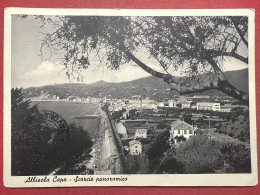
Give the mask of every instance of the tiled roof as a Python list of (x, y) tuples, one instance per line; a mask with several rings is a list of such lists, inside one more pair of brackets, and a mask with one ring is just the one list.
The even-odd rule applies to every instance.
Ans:
[(176, 121), (175, 121), (171, 124), (171, 128), (174, 130), (184, 130), (182, 129), (187, 130), (194, 130), (193, 126), (183, 121), (179, 120)]
[(140, 144), (141, 146), (141, 142), (137, 140), (133, 140), (129, 142), (129, 146), (133, 145), (134, 144)]

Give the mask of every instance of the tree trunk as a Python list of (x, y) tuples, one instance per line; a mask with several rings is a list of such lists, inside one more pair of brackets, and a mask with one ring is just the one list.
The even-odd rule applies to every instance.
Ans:
[(214, 89), (218, 90), (226, 94), (235, 99), (240, 101), (245, 105), (249, 106), (249, 98), (248, 94), (240, 90), (239, 90), (227, 81), (223, 74), (223, 73), (219, 68), (213, 59), (207, 59), (207, 60), (211, 65), (214, 69), (214, 73), (211, 74), (213, 75), (202, 75), (198, 77), (193, 80), (189, 78), (181, 77), (180, 77), (177, 82), (175, 78), (175, 81), (172, 76), (168, 74), (162, 73), (155, 70), (154, 70), (145, 64), (135, 57), (132, 53), (127, 50), (124, 50), (125, 54), (146, 72), (158, 78), (162, 79), (169, 84), (170, 88), (177, 91), (181, 94), (199, 93), (207, 90)]

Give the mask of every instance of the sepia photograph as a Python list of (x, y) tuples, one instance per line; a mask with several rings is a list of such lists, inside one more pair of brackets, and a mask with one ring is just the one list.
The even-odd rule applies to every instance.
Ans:
[(4, 87), (4, 179), (6, 187), (101, 186), (251, 186), (257, 184), (255, 93), (254, 50), (254, 11), (249, 9), (237, 10), (151, 10), (43, 9), (9, 8), (5, 10)]

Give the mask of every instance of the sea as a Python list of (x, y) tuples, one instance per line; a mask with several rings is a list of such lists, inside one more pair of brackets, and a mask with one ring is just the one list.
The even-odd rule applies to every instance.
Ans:
[(99, 124), (99, 119), (94, 117), (92, 118), (87, 118), (83, 116), (90, 115), (94, 115), (98, 107), (98, 104), (81, 102), (65, 101), (47, 101), (41, 100), (43, 101), (33, 101), (32, 100), (31, 105), (33, 105), (37, 104), (40, 111), (45, 110), (51, 111), (56, 113), (62, 117), (67, 123), (68, 125), (72, 123), (73, 123), (77, 126), (81, 126), (86, 132), (87, 130), (93, 139), (95, 137), (98, 130)]

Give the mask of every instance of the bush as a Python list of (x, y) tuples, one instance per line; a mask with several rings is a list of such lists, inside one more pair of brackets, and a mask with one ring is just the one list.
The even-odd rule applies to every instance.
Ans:
[(73, 124), (69, 126), (70, 130), (69, 140), (65, 141), (62, 141), (59, 136), (56, 129), (43, 125), (43, 119), (36, 106), (30, 107), (30, 102), (23, 100), (22, 89), (12, 89), (11, 94), (12, 94), (11, 111), (11, 122), (12, 120), (11, 129), (11, 174), (16, 176), (43, 175), (49, 174), (53, 171), (59, 169), (62, 174), (71, 173), (75, 165), (79, 162), (87, 159), (91, 157), (89, 153), (93, 144), (90, 136), (83, 128), (77, 127)]
[(228, 172), (243, 173), (250, 173), (251, 171), (251, 166), (250, 149), (246, 147), (247, 146), (241, 144), (237, 145), (230, 144), (226, 144), (222, 146), (221, 151), (224, 156), (225, 162), (231, 166), (231, 169), (228, 170)]
[(184, 172), (184, 164), (177, 160), (176, 157), (176, 152), (175, 148), (173, 148), (167, 152), (164, 158), (162, 158), (159, 168), (157, 169), (157, 173), (177, 174), (185, 173)]
[(148, 148), (146, 152), (149, 163), (149, 167), (151, 172), (155, 170), (158, 166), (160, 162), (160, 158), (164, 156), (164, 154), (170, 147), (169, 142), (168, 144), (169, 134), (169, 130), (168, 132), (167, 130), (162, 133), (158, 135), (155, 141), (156, 142), (151, 143)]
[(127, 171), (128, 174), (145, 174), (149, 173), (149, 163), (146, 155), (144, 154), (140, 154), (142, 155), (129, 155), (126, 157)]
[(221, 169), (223, 167), (224, 163), (222, 155), (220, 151), (221, 146), (220, 143), (213, 140), (209, 140), (206, 136), (202, 135), (198, 135), (191, 138), (187, 141), (180, 145), (180, 146), (176, 151), (176, 158), (178, 162), (182, 163), (184, 168), (183, 169), (184, 173), (192, 174), (205, 173), (214, 173), (216, 169), (217, 170)]

